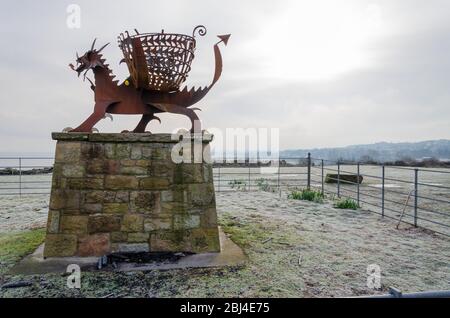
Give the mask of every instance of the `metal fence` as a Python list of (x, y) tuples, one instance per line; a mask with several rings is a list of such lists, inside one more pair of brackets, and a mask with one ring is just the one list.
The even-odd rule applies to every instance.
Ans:
[(7, 195), (12, 196), (16, 195), (49, 194), (51, 187), (51, 174), (54, 158), (52, 157), (0, 157), (0, 195)]
[[(402, 223), (431, 230), (450, 237), (450, 169), (436, 169), (364, 164), (360, 163), (330, 161), (310, 156), (301, 158), (286, 158), (249, 160), (215, 163), (213, 166), (215, 190), (219, 192), (236, 191), (264, 191), (275, 192), (281, 197), (295, 189), (307, 188), (317, 190), (333, 199), (350, 198), (364, 209), (384, 217), (393, 219)], [(51, 187), (51, 173), (42, 174), (43, 171), (49, 172), (48, 168), (53, 165), (53, 157), (0, 157), (0, 195), (30, 195), (35, 194), (48, 195)], [(363, 179), (361, 183), (342, 179), (347, 175), (352, 175)]]
[[(275, 162), (279, 167), (264, 166), (264, 160), (251, 164), (252, 160), (240, 163), (216, 164), (214, 169), (215, 191), (269, 191), (278, 192), (280, 196), (285, 195), (290, 191), (303, 188), (316, 190), (330, 198), (338, 200), (345, 199), (352, 199), (363, 209), (387, 218), (393, 219), (400, 223), (428, 229), (440, 234), (450, 236), (450, 169), (440, 169), (405, 167), (325, 160), (309, 156), (302, 158), (281, 158)], [(345, 175), (352, 175), (356, 181), (344, 179)], [(361, 177), (363, 182), (357, 182)]]

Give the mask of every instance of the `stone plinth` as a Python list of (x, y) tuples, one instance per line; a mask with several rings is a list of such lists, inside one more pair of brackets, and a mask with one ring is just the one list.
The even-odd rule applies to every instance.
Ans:
[[(53, 133), (52, 137), (57, 141), (50, 202), (44, 253), (44, 257), (79, 256), (99, 256), (114, 252), (170, 251), (175, 252), (216, 252), (220, 250), (213, 180), (212, 165), (209, 159), (209, 146), (212, 136), (192, 137), (190, 142), (195, 141), (206, 158), (198, 163), (186, 163), (186, 158), (192, 154), (184, 148), (180, 153), (178, 141), (172, 139), (170, 134), (119, 134)], [(173, 150), (182, 154), (185, 162), (180, 163), (171, 156)]]

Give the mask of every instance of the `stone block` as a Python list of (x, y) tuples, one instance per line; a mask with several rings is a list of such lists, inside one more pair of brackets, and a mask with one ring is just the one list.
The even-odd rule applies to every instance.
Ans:
[(204, 164), (203, 167), (203, 181), (206, 183), (212, 183), (213, 181), (213, 169), (212, 164)]
[(108, 214), (126, 214), (129, 210), (128, 203), (104, 203), (103, 208), (103, 213)]
[(204, 182), (203, 175), (203, 166), (200, 162), (195, 164), (188, 164), (185, 168), (184, 166), (183, 171), (185, 183), (202, 183)]
[(127, 242), (128, 238), (128, 233), (124, 232), (112, 232), (110, 236), (111, 242), (117, 243), (120, 242)]
[(191, 251), (196, 253), (209, 252), (220, 252), (220, 243), (218, 230), (217, 226), (212, 228), (206, 228), (192, 229), (190, 238), (192, 250)]
[(88, 225), (88, 233), (92, 234), (95, 233), (106, 233), (120, 231), (121, 227), (121, 217), (110, 215), (98, 214), (100, 215), (93, 215), (89, 216)]
[(171, 158), (170, 153), (170, 149), (162, 147), (146, 147), (142, 148), (142, 158), (153, 160), (159, 160), (163, 161), (172, 159)]
[(173, 180), (175, 164), (170, 160), (166, 161), (158, 161), (152, 162), (152, 164), (149, 172), (151, 176), (160, 177), (166, 178), (167, 179), (171, 181)]
[(132, 145), (131, 148), (130, 158), (133, 159), (137, 160), (142, 159), (142, 144), (134, 144), (136, 145)]
[(160, 191), (160, 201), (163, 202), (172, 202), (173, 200), (173, 191), (171, 190)]
[(105, 178), (105, 188), (111, 190), (120, 190), (133, 189), (137, 189), (139, 185), (138, 179), (134, 176), (114, 175), (106, 175)]
[(68, 190), (64, 189), (54, 189), (51, 193), (50, 203), (49, 205), (50, 209), (56, 209), (54, 210), (63, 209), (78, 209), (80, 206), (80, 195), (79, 191)]
[(128, 243), (148, 243), (149, 237), (149, 233), (139, 232), (137, 233), (128, 233)]
[(84, 176), (85, 172), (85, 167), (81, 165), (77, 164), (66, 164), (62, 166), (62, 176), (65, 177), (69, 178), (73, 177), (76, 178), (80, 178)]
[(155, 214), (159, 213), (161, 208), (160, 205), (160, 193), (155, 191), (134, 191), (130, 193), (130, 207), (132, 212), (137, 212), (149, 214)]
[(69, 163), (77, 163), (80, 161), (81, 153), (81, 143), (79, 142), (69, 142), (66, 141), (62, 142), (58, 142), (56, 147), (55, 156), (55, 162), (60, 163), (68, 164)]
[(170, 230), (172, 227), (172, 219), (169, 217), (162, 218), (152, 217), (146, 217), (144, 220), (144, 231), (147, 232), (151, 232), (161, 230)]
[(129, 192), (127, 191), (105, 191), (105, 195), (104, 200), (105, 203), (128, 203), (129, 201)]
[(115, 157), (115, 144), (111, 143), (105, 143), (105, 157), (109, 159), (114, 159)]
[(142, 232), (144, 227), (143, 226), (143, 220), (144, 220), (142, 215), (134, 214), (127, 214), (123, 217), (121, 231), (128, 232)]
[(84, 204), (81, 208), (81, 213), (86, 214), (92, 214), (101, 213), (103, 209), (103, 205), (100, 203), (91, 203), (87, 204)]
[(84, 194), (84, 203), (101, 203), (104, 201), (105, 197), (105, 191), (97, 190), (94, 190), (90, 191), (86, 191), (82, 194)]
[(210, 207), (212, 208), (203, 209), (201, 216), (200, 214), (200, 219), (201, 227), (204, 228), (214, 228), (218, 226), (217, 216), (216, 209), (215, 207)]
[(149, 244), (147, 243), (119, 243), (117, 247), (117, 252), (128, 253), (148, 252), (150, 251)]
[(188, 207), (187, 203), (181, 202), (165, 202), (161, 203), (161, 214), (173, 214), (186, 213)]
[(169, 181), (165, 178), (157, 177), (146, 177), (140, 179), (139, 186), (141, 189), (148, 190), (154, 190), (167, 189), (170, 185)]
[(192, 250), (191, 243), (189, 239), (190, 232), (186, 231), (159, 231), (150, 235), (150, 248), (152, 252), (166, 252), (170, 251), (185, 252), (189, 252)]
[(200, 227), (200, 215), (179, 214), (175, 215), (174, 216), (174, 229), (177, 230), (189, 229), (198, 228)]
[(79, 237), (78, 250), (77, 255), (82, 256), (102, 256), (110, 252), (110, 235), (107, 233), (98, 233), (100, 234), (86, 235)]
[(194, 206), (209, 206), (214, 204), (215, 198), (215, 192), (213, 184), (209, 183), (201, 183), (199, 184), (191, 184), (188, 186), (189, 202)]
[(73, 215), (62, 215), (60, 219), (60, 230), (62, 233), (69, 234), (86, 234), (87, 232), (88, 218), (87, 216)]
[(104, 146), (102, 143), (97, 143), (83, 142), (81, 145), (81, 150), (82, 158), (86, 160), (94, 160), (98, 158), (100, 159), (104, 158), (105, 151)]
[(143, 160), (135, 160), (135, 164), (136, 166), (149, 168), (152, 164), (152, 161), (141, 159)]
[(75, 255), (77, 251), (77, 235), (73, 234), (47, 234), (46, 237), (44, 249), (44, 257), (66, 257)]
[(144, 167), (134, 166), (122, 166), (119, 171), (120, 174), (127, 175), (139, 175), (143, 176), (148, 175), (148, 169)]
[(130, 144), (125, 144), (125, 143), (123, 144), (116, 144), (115, 155), (115, 159), (125, 159), (130, 158), (131, 146)]
[(101, 174), (105, 173), (105, 160), (98, 158), (99, 159), (89, 160), (87, 163), (87, 173), (90, 174)]
[(76, 190), (99, 190), (103, 189), (103, 178), (69, 178), (66, 183), (66, 187), (69, 189)]
[(60, 211), (54, 210), (49, 210), (47, 222), (47, 233), (54, 234), (58, 233), (59, 232), (60, 216)]
[(130, 158), (131, 146), (130, 144), (124, 144), (108, 143), (106, 144), (105, 145), (105, 156), (109, 159), (128, 159)]

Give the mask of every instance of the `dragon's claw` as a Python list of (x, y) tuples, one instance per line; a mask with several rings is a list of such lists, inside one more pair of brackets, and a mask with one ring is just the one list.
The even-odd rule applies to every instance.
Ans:
[(158, 117), (153, 115), (153, 118), (151, 119), (154, 119), (158, 121), (159, 121), (160, 125), (161, 123), (161, 119)]

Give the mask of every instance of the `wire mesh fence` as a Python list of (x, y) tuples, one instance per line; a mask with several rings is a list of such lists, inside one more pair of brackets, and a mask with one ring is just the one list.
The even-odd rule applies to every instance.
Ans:
[[(250, 159), (239, 162), (235, 160), (213, 163), (214, 186), (217, 192), (238, 191), (270, 191), (284, 197), (291, 190), (304, 188), (317, 190), (333, 199), (348, 198), (353, 200), (365, 210), (412, 226), (421, 227), (450, 237), (450, 169), (419, 168), (332, 161), (309, 156), (300, 158)], [(0, 196), (29, 195), (41, 194), (46, 195), (50, 194), (53, 158), (49, 157), (0, 157)]]

